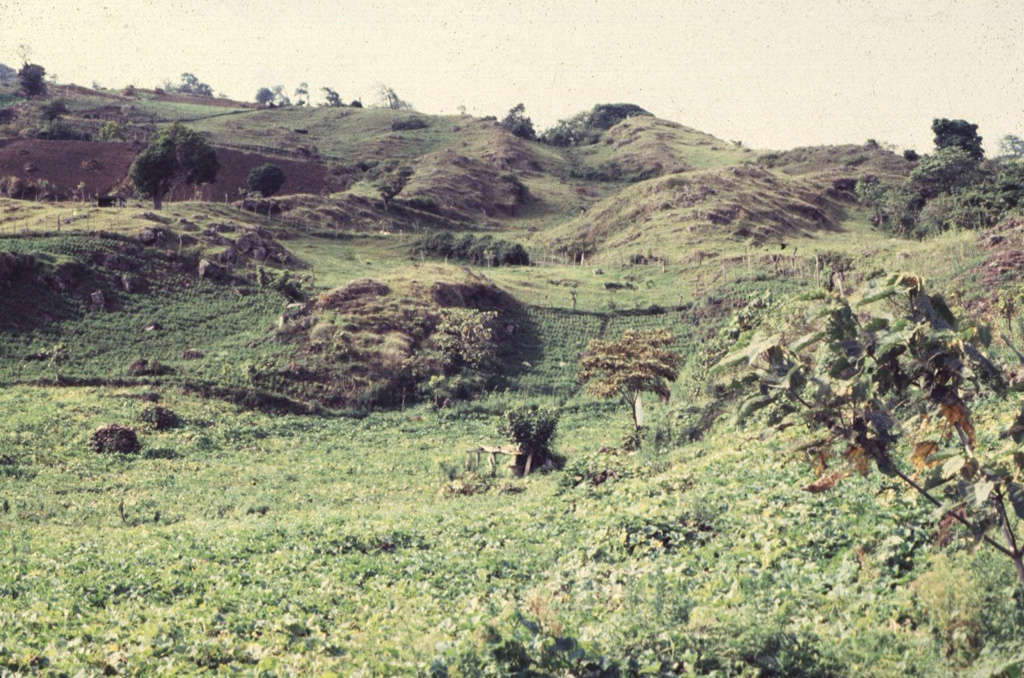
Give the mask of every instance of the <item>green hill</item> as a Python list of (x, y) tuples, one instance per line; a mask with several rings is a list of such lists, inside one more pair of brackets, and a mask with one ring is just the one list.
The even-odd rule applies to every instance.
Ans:
[[(1021, 386), (1023, 205), (1013, 163), (985, 162), (961, 189), (928, 193), (923, 167), (872, 144), (755, 152), (624, 104), (602, 105), (565, 123), (560, 138), (527, 142), (492, 120), (366, 108), (275, 108), (154, 91), (116, 92), (65, 87), (31, 102), (0, 88), (0, 238), (0, 675), (64, 675), (797, 676), (1016, 676), (1024, 656), (1022, 594), (1009, 559), (978, 537), (1000, 519), (988, 498), (1021, 475), (1016, 427)], [(159, 213), (130, 196), (124, 208), (99, 208), (74, 181), (80, 170), (117, 188), (112, 173), (164, 124), (181, 119), (222, 153), (231, 183), (242, 183), (251, 162), (291, 161), (293, 188), (267, 199), (178, 192)], [(595, 398), (576, 375), (589, 342), (660, 327), (670, 330), (680, 367), (668, 403), (644, 395), (641, 435), (621, 402)], [(833, 450), (773, 396), (800, 385), (812, 406), (853, 397), (853, 406), (821, 418), (846, 422), (874, 396), (895, 410), (946, 397), (898, 430), (880, 414)], [(559, 415), (550, 464), (521, 478), (497, 452), (493, 469), (475, 450), (505, 445), (510, 409), (551, 406)], [(950, 477), (939, 512), (890, 470), (861, 477), (880, 431), (895, 431), (894, 469), (923, 486)], [(918, 358), (928, 373), (873, 368), (924, 336), (935, 339)], [(138, 438), (138, 452), (105, 452), (96, 431), (111, 424), (130, 427)], [(47, 141), (34, 136), (47, 130), (94, 137), (112, 121), (125, 141)], [(990, 354), (1006, 375), (1005, 390), (988, 388), (974, 350)], [(738, 368), (776, 361), (760, 376), (714, 368), (727, 354)], [(56, 129), (40, 117), (56, 96), (69, 104)], [(905, 289), (885, 291), (884, 282), (898, 271), (916, 271)], [(809, 373), (796, 370), (802, 344), (814, 347)], [(912, 324), (911, 303), (941, 320)], [(993, 458), (1006, 476), (980, 471)], [(850, 388), (812, 389), (846, 379)], [(973, 459), (956, 452), (967, 439)]]

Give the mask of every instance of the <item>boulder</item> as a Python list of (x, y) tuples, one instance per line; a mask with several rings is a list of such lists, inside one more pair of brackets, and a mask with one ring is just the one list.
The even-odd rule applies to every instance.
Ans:
[(219, 280), (223, 274), (223, 269), (216, 264), (206, 259), (202, 259), (199, 263), (198, 268), (198, 274), (201, 279)]

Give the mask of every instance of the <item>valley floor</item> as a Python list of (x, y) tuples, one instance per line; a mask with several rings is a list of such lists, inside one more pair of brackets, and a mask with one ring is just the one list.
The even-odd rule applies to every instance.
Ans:
[[(556, 442), (566, 468), (522, 479), (465, 470), (465, 450), (496, 440), (497, 421), (510, 396), (435, 411), (427, 407), (373, 414), (361, 419), (263, 415), (164, 389), (160, 402), (182, 418), (179, 427), (157, 432), (140, 425), (142, 389), (17, 387), (0, 391), (0, 558), (0, 672), (29, 675), (547, 675), (944, 676), (1007, 662), (1022, 646), (1024, 626), (1011, 569), (985, 550), (938, 546), (930, 509), (879, 476), (842, 483), (833, 493), (811, 494), (799, 489), (814, 477), (803, 465), (785, 461), (785, 441), (765, 442), (721, 424), (698, 443), (654, 445), (638, 453), (611, 452), (627, 430), (628, 415), (620, 408), (592, 403), (564, 409)], [(142, 452), (134, 456), (96, 454), (88, 446), (94, 428), (111, 421), (135, 425), (142, 433)]]

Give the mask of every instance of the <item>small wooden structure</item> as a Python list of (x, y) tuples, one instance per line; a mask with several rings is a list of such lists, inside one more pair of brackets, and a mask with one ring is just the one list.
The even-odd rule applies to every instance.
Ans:
[[(467, 469), (479, 468), (481, 456), (487, 453), (489, 461), (489, 466), (493, 475), (497, 467), (497, 456), (502, 455), (516, 457), (525, 454), (519, 447), (512, 445), (508, 445), (496, 447), (482, 445), (474, 449), (467, 451)], [(528, 476), (531, 469), (532, 455), (527, 455), (525, 466), (523, 473), (523, 477)], [(475, 454), (475, 465), (473, 457)]]
[(124, 197), (116, 195), (104, 195), (102, 196), (97, 196), (97, 206), (102, 208), (105, 207), (126, 207), (126, 201)]

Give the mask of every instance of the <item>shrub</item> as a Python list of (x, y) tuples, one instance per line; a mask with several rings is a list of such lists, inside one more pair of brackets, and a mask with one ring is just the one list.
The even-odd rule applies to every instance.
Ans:
[(553, 460), (551, 446), (560, 416), (558, 410), (552, 406), (520, 405), (505, 412), (500, 427), (500, 433), (505, 436), (524, 453), (515, 459), (517, 467), (524, 468), (527, 459), (532, 457), (531, 468), (537, 468)]
[(250, 192), (258, 193), (264, 197), (268, 197), (274, 194), (279, 190), (286, 180), (286, 176), (284, 172), (277, 164), (267, 163), (251, 170), (247, 179), (247, 185)]
[(164, 430), (177, 427), (180, 423), (179, 417), (171, 409), (158, 405), (154, 405), (144, 410), (140, 416), (141, 420), (157, 430)]
[(394, 131), (414, 130), (427, 128), (429, 125), (425, 118), (418, 117), (410, 117), (393, 121), (390, 128)]

